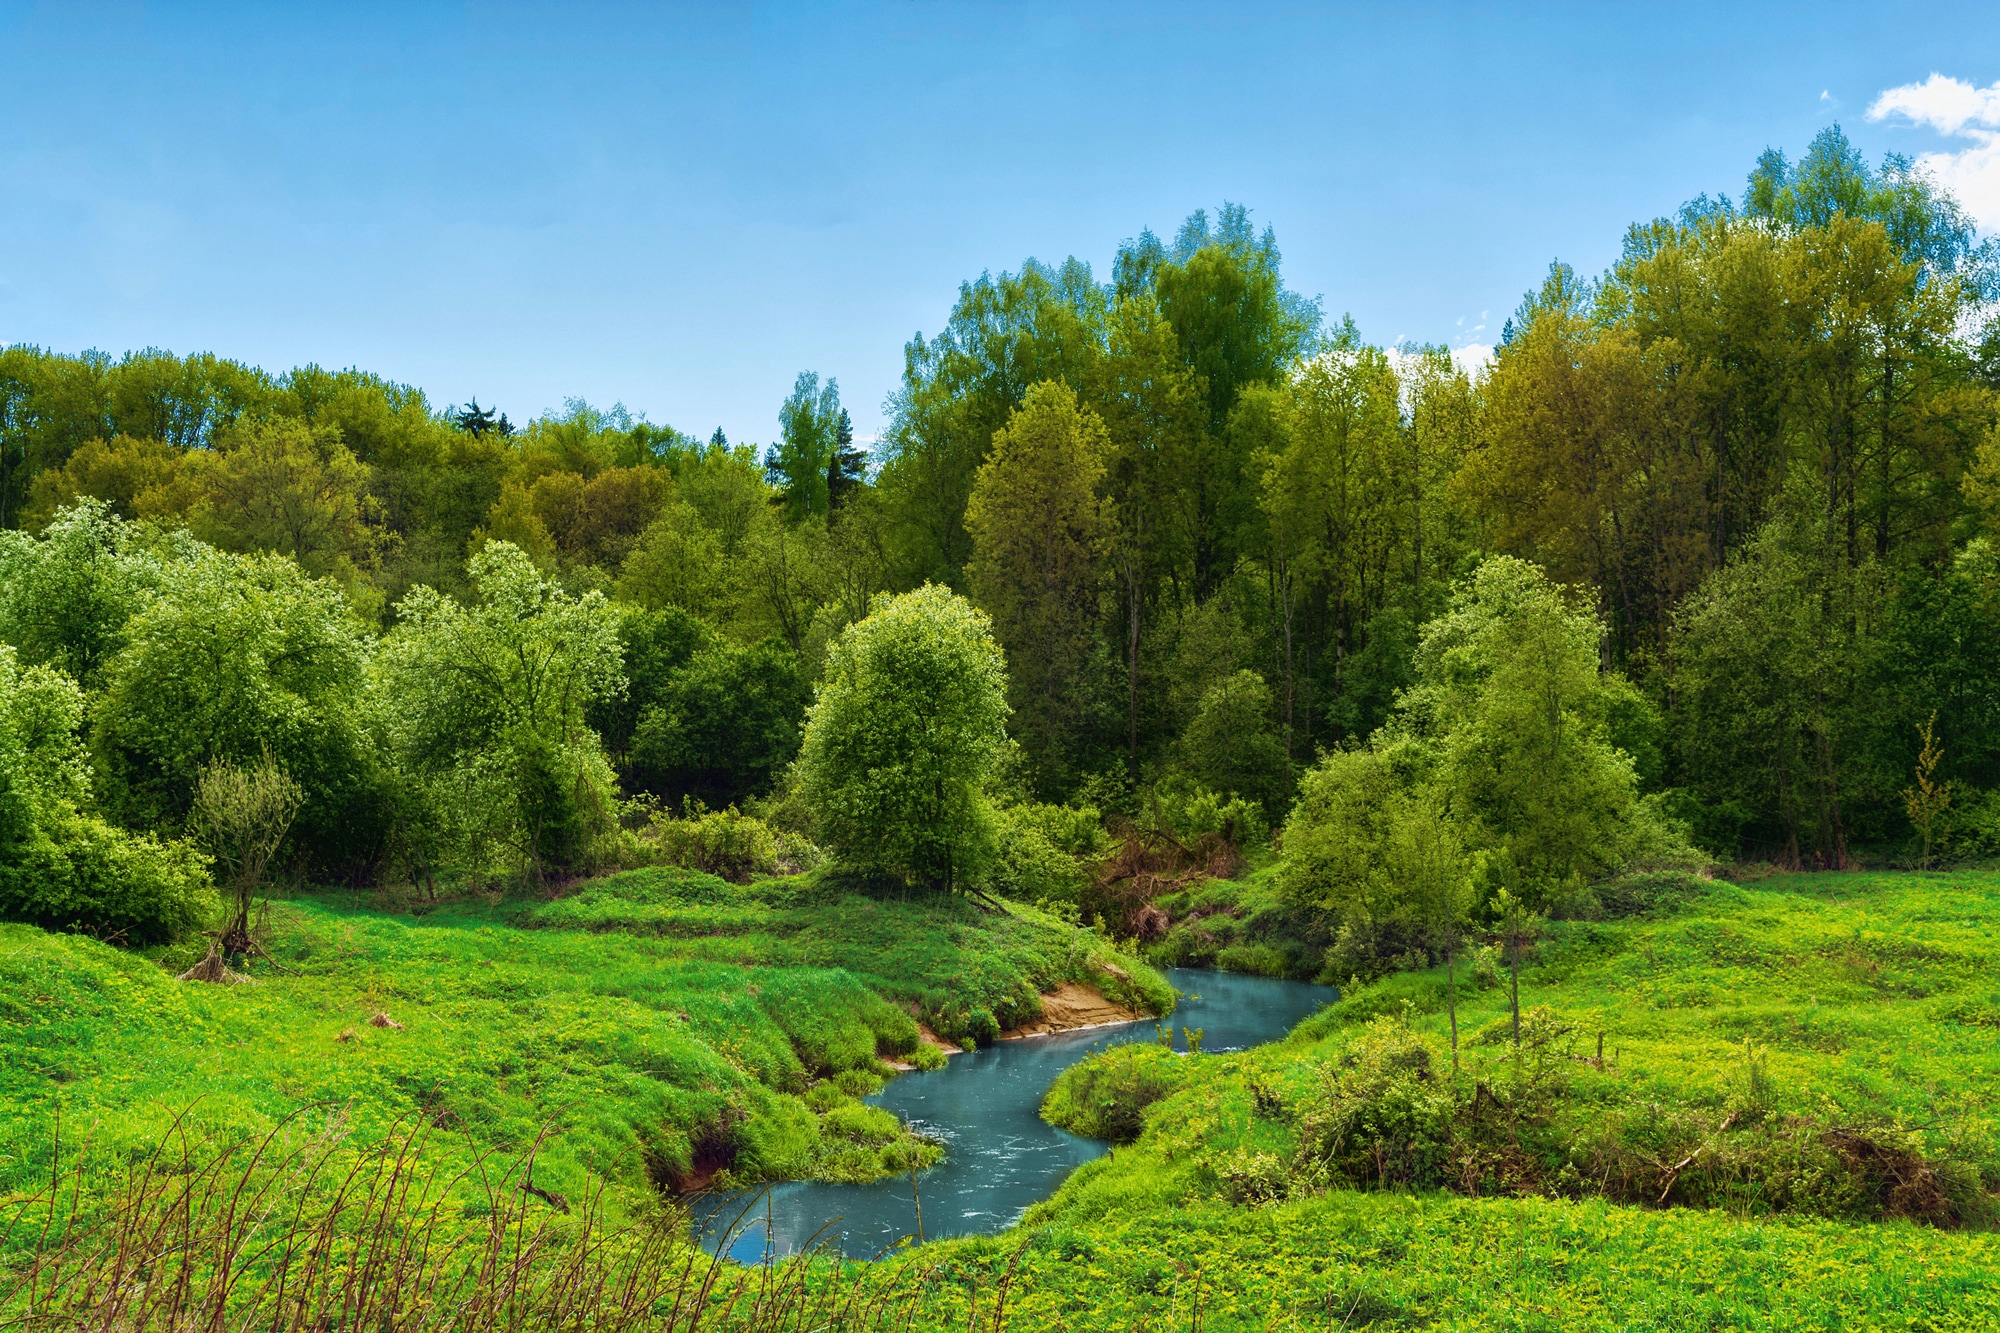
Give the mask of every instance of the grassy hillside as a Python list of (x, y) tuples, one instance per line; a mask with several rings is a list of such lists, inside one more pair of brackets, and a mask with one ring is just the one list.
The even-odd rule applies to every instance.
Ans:
[[(1397, 976), (1349, 995), (1280, 1043), (1237, 1055), (1184, 1057), (1149, 1047), (1118, 1048), (1070, 1070), (1051, 1093), (1046, 1112), (1060, 1124), (1133, 1141), (1083, 1168), (1009, 1236), (942, 1247), (936, 1257), (991, 1305), (1007, 1272), (1010, 1329), (1186, 1327), (1199, 1296), (1203, 1328), (1694, 1329), (1986, 1329), (2000, 1322), (2000, 1237), (1992, 1229), (2000, 1156), (1992, 1115), (2000, 1074), (2000, 874), (1797, 875), (1748, 886), (1660, 879), (1605, 896), (1620, 919), (1550, 925), (1522, 974), (1525, 1044), (1516, 1062), (1503, 973), (1487, 957), (1460, 999), (1461, 1073), (1452, 1073), (1441, 971)], [(964, 1321), (963, 1296), (936, 1297), (931, 1319)]]
[(270, 961), (253, 964), (249, 983), (224, 987), (174, 981), (193, 955), (148, 957), (24, 926), (0, 926), (0, 1192), (48, 1180), (59, 1113), (65, 1166), (83, 1157), (108, 1168), (158, 1143), (174, 1120), (221, 1143), (258, 1133), (303, 1110), (299, 1133), (336, 1129), (362, 1149), (424, 1123), (430, 1152), (448, 1164), (526, 1151), (546, 1132), (534, 1165), (537, 1186), (572, 1197), (603, 1181), (670, 1185), (726, 1167), (739, 1180), (805, 1176), (863, 1180), (937, 1153), (855, 1098), (880, 1086), (884, 1058), (917, 1054), (916, 1012), (957, 1037), (1033, 1016), (1037, 991), (1083, 979), (1149, 1007), (1171, 1007), (1171, 990), (1148, 969), (1084, 933), (1030, 911), (990, 912), (959, 899), (885, 901), (811, 879), (739, 887), (696, 873), (653, 868), (613, 877), (556, 902), (454, 904), (418, 916), (321, 896), (274, 904), (268, 930)]

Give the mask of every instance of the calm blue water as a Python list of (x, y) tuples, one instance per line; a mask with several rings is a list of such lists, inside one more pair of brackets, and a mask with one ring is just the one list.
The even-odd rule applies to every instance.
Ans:
[[(901, 1075), (870, 1100), (946, 1143), (945, 1160), (915, 1178), (925, 1239), (996, 1232), (1013, 1223), (1031, 1205), (1049, 1196), (1075, 1167), (1104, 1153), (1108, 1146), (1049, 1126), (1037, 1114), (1044, 1094), (1060, 1072), (1089, 1054), (1116, 1044), (1156, 1040), (1156, 1024), (1148, 1021), (999, 1043), (987, 1049), (952, 1057), (942, 1070)], [(698, 1212), (711, 1251), (743, 1210), (750, 1209), (727, 1247), (730, 1257), (748, 1263), (822, 1244), (853, 1258), (871, 1258), (919, 1228), (909, 1175), (863, 1186), (791, 1181), (761, 1195), (706, 1202)], [(1201, 1028), (1205, 1053), (1231, 1051), (1274, 1040), (1338, 995), (1332, 988), (1201, 970), (1175, 969), (1164, 974), (1184, 997), (1170, 1018), (1177, 1048), (1184, 1049), (1183, 1028)]]

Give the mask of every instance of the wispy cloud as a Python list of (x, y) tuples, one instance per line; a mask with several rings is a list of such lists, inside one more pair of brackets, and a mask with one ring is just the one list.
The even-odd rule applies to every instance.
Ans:
[(2000, 230), (2000, 81), (1984, 89), (1934, 72), (1927, 80), (1890, 89), (1877, 96), (1866, 113), (1871, 121), (1899, 117), (1930, 127), (1946, 137), (1971, 141), (1958, 151), (1923, 153), (1915, 164), (1952, 192), (1984, 230)]

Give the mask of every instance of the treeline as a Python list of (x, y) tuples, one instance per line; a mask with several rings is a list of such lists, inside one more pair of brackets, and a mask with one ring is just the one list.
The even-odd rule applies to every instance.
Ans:
[[(498, 803), (519, 813), (527, 789), (592, 793), (480, 836), (536, 867), (566, 865), (621, 797), (784, 804), (782, 784), (831, 645), (880, 595), (936, 583), (962, 591), (989, 615), (1008, 668), (1009, 787), (1022, 808), (1142, 812), (1159, 793), (1234, 795), (1280, 820), (1315, 763), (1402, 727), (1425, 686), (1420, 642), (1493, 555), (1539, 565), (1607, 683), (1593, 723), (1631, 763), (1637, 791), (1714, 855), (1840, 865), (1861, 845), (2000, 849), (2000, 718), (1990, 666), (2000, 642), (2000, 573), (1987, 532), (2000, 515), (2000, 328), (1991, 314), (2000, 262), (1953, 202), (1897, 158), (1871, 169), (1833, 129), (1796, 163), (1767, 152), (1739, 200), (1705, 198), (1629, 232), (1621, 261), (1591, 282), (1559, 263), (1514, 315), (1490, 365), (1471, 373), (1440, 347), (1377, 347), (1285, 286), (1276, 238), (1235, 205), (1121, 246), (1107, 283), (1074, 258), (964, 283), (941, 333), (910, 342), (888, 432), (871, 457), (857, 448), (834, 381), (802, 374), (764, 451), (577, 404), (517, 427), (485, 408), (439, 409), (416, 390), (359, 371), (267, 373), (210, 356), (0, 353), (0, 522), (10, 529), (0, 639), (74, 683), (96, 806), (127, 827), (174, 832), (187, 818), (203, 766), (279, 753), (307, 792), (299, 826), (317, 875), (427, 874)], [(1906, 800), (1927, 730), (1938, 803)], [(219, 663), (255, 653), (262, 673), (229, 697)], [(517, 639), (546, 622), (547, 673)]]

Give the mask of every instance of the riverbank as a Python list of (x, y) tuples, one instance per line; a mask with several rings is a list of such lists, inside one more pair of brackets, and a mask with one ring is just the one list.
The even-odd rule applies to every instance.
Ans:
[[(1506, 986), (1468, 969), (1458, 998), (1462, 1073), (1452, 1072), (1443, 972), (1401, 974), (1350, 994), (1281, 1043), (1240, 1054), (1174, 1058), (1140, 1045), (1105, 1053), (1066, 1074), (1049, 1097), (1055, 1119), (1098, 1133), (1129, 1125), (1131, 1144), (1082, 1168), (1006, 1236), (954, 1242), (923, 1258), (958, 1275), (914, 1326), (963, 1324), (968, 1289), (991, 1304), (1006, 1281), (1010, 1330), (1186, 1327), (1199, 1301), (1204, 1329), (1439, 1327), (1465, 1330), (1984, 1329), (2000, 1325), (2000, 1140), (1990, 1108), (2000, 1101), (2000, 1050), (1991, 1038), (2000, 1004), (2000, 874), (1799, 874), (1748, 885), (1685, 883), (1615, 920), (1550, 924), (1523, 969), (1524, 1051), (1515, 1061)], [(1483, 1158), (1490, 1175), (1462, 1171), (1485, 1125), (1513, 1149)], [(1609, 1195), (1614, 1161), (1632, 1164), (1633, 1196)]]
[(197, 949), (146, 956), (24, 926), (0, 926), (0, 1191), (49, 1179), (61, 1117), (64, 1165), (109, 1172), (159, 1144), (177, 1121), (200, 1141), (223, 1144), (258, 1135), (295, 1117), (360, 1156), (421, 1126), (421, 1153), (449, 1173), (492, 1155), (534, 1151), (536, 1187), (575, 1199), (607, 1186), (641, 1204), (657, 1191), (790, 1178), (865, 1180), (936, 1160), (939, 1148), (858, 1099), (882, 1087), (890, 1062), (941, 1064), (946, 1041), (996, 1037), (1001, 1013), (1030, 1020), (1035, 996), (1085, 977), (1125, 991), (1130, 1003), (1171, 1006), (1171, 987), (1096, 937), (1023, 907), (995, 913), (956, 898), (880, 900), (801, 877), (744, 887), (689, 872), (651, 869), (597, 882), (560, 901), (456, 902), (419, 915), (379, 909), (364, 898), (319, 894), (271, 906), (266, 959), (249, 963), (250, 983), (226, 987), (173, 981)]

